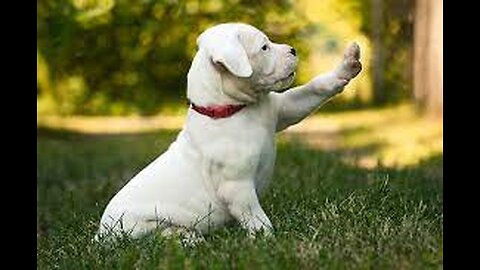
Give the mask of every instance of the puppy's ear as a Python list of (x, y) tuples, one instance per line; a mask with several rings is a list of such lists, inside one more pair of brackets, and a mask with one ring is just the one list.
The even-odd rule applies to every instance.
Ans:
[(250, 64), (245, 50), (240, 42), (238, 35), (233, 33), (217, 31), (213, 32), (207, 31), (201, 34), (197, 39), (197, 44), (200, 48), (204, 48), (215, 64), (221, 64), (234, 75), (238, 77), (250, 77), (254, 73)]

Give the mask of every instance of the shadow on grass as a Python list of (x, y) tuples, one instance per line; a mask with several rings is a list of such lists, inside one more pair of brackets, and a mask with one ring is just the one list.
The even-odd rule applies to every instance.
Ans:
[(118, 133), (114, 133), (110, 132), (106, 133), (99, 132), (95, 133), (84, 133), (73, 131), (69, 129), (54, 128), (44, 127), (38, 127), (37, 130), (37, 140), (42, 138), (47, 139), (73, 140), (76, 139), (86, 140), (117, 138), (139, 138), (142, 136), (154, 136), (160, 134), (170, 136), (178, 134), (179, 130), (164, 130), (158, 131), (146, 130), (141, 132), (129, 133), (124, 133), (120, 132)]
[(175, 138), (179, 131), (163, 131), (123, 135), (88, 135), (71, 132), (42, 129), (37, 131), (37, 265), (41, 268), (57, 267), (110, 269), (135, 266), (155, 270), (160, 264), (166, 267), (249, 268), (314, 268), (318, 267), (335, 268), (369, 267), (398, 268), (400, 261), (403, 268), (419, 268), (442, 265), (443, 183), (443, 154), (438, 154), (411, 166), (400, 168), (378, 167), (367, 169), (342, 162), (343, 153), (339, 151), (320, 151), (295, 142), (279, 142), (275, 171), (269, 188), (261, 199), (261, 204), (275, 226), (275, 239), (268, 242), (252, 242), (245, 238), (235, 229), (220, 230), (207, 238), (207, 243), (196, 249), (183, 250), (170, 246), (153, 245), (149, 240), (142, 242), (134, 241), (119, 250), (93, 246), (89, 242), (95, 231), (104, 208), (112, 196), (133, 176), (164, 151)]

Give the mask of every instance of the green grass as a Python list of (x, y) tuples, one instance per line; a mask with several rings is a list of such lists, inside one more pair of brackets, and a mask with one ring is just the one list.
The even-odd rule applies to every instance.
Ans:
[(388, 168), (362, 169), (342, 162), (341, 153), (325, 152), (309, 149), (296, 143), (280, 142), (275, 173), (270, 187), (261, 201), (275, 228), (275, 238), (250, 240), (238, 226), (221, 230), (207, 237), (206, 241), (195, 247), (182, 247), (173, 240), (166, 240), (154, 235), (135, 240), (125, 238), (110, 246), (90, 242), (97, 228), (100, 217), (106, 204), (125, 182), (167, 148), (178, 132), (160, 132), (133, 135), (101, 136), (39, 130), (37, 136), (37, 263), (38, 269), (255, 269), (443, 269), (443, 156), (438, 155), (413, 166), (400, 169)]

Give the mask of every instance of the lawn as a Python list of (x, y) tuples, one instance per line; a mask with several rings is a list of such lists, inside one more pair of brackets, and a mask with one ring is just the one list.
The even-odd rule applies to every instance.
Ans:
[(275, 227), (275, 238), (248, 239), (238, 226), (221, 230), (207, 237), (204, 242), (194, 247), (183, 247), (172, 240), (165, 240), (154, 234), (137, 240), (121, 239), (114, 245), (102, 245), (90, 242), (97, 228), (100, 217), (109, 199), (136, 173), (167, 148), (174, 139), (177, 131), (157, 131), (145, 133), (114, 135), (82, 134), (42, 128), (37, 131), (37, 265), (40, 269), (306, 269), (443, 269), (443, 155), (438, 153), (413, 164), (402, 166), (386, 166), (362, 167), (345, 161), (345, 151), (335, 150), (326, 151), (282, 137), (279, 141), (276, 168), (272, 183), (260, 201)]

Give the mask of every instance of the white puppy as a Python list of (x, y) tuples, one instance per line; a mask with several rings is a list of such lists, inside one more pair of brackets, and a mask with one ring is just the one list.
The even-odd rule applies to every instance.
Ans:
[(97, 236), (111, 233), (126, 232), (135, 237), (158, 228), (166, 234), (183, 230), (205, 234), (234, 220), (252, 234), (259, 231), (270, 233), (272, 224), (259, 203), (258, 197), (266, 185), (273, 172), (276, 153), (274, 135), (278, 132), (300, 121), (333, 96), (341, 92), (346, 84), (360, 72), (360, 47), (354, 43), (347, 49), (343, 60), (338, 67), (329, 73), (317, 76), (307, 84), (282, 92), (293, 82), (297, 60), (296, 51), (289, 45), (272, 43), (265, 34), (252, 26), (238, 23), (228, 23), (209, 28), (197, 38), (198, 49), (189, 71), (187, 96), (191, 104), (184, 127), (170, 147), (126, 184), (111, 200), (105, 209)]

